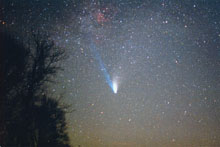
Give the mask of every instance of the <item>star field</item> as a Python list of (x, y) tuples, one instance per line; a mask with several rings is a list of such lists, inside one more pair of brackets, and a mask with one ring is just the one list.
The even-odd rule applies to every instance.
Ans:
[[(68, 122), (68, 128), (71, 141), (73, 146), (132, 146), (220, 146), (220, 140), (220, 33), (220, 2), (204, 0), (199, 1), (193, 0), (180, 1), (172, 0), (149, 0), (144, 1), (120, 0), (115, 1), (101, 0), (86, 1), (68, 0), (36, 0), (24, 1), (9, 0), (4, 2), (0, 6), (3, 15), (0, 18), (0, 24), (13, 32), (17, 32), (21, 38), (33, 30), (47, 31), (56, 44), (66, 50), (68, 58), (60, 64), (63, 69), (54, 79), (58, 83), (50, 85), (52, 91), (58, 98), (61, 94), (65, 103), (72, 104), (71, 108), (77, 111), (67, 114)], [(91, 51), (91, 41), (93, 42), (112, 81), (117, 81), (117, 93), (114, 93), (108, 85), (98, 62)]]

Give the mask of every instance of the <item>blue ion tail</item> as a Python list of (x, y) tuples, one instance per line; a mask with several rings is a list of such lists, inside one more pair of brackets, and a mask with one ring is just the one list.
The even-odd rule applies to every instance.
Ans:
[(110, 75), (109, 75), (105, 66), (103, 62), (102, 61), (101, 57), (96, 48), (95, 43), (94, 45), (93, 41), (91, 41), (91, 45), (90, 49), (94, 57), (98, 62), (102, 72), (105, 78), (107, 83), (111, 89), (112, 89), (113, 93), (117, 93), (117, 89), (116, 87), (118, 86), (113, 86), (116, 84), (113, 84), (112, 79), (111, 81)]

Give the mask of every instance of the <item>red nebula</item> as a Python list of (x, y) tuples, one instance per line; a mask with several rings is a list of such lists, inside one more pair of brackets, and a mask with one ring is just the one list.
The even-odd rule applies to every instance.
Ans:
[(100, 8), (94, 13), (94, 16), (98, 24), (104, 25), (106, 23), (111, 21), (114, 17), (117, 12), (117, 9), (114, 7), (110, 5), (108, 5), (108, 6)]
[(103, 13), (99, 12), (95, 15), (96, 17), (96, 19), (99, 24), (104, 24), (104, 23), (109, 21), (109, 19), (105, 17), (105, 15)]

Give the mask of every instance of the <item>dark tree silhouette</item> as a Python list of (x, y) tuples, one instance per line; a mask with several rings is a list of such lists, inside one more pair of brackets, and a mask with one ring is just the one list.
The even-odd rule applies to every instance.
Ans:
[(13, 105), (15, 104), (15, 99), (12, 99), (17, 91), (19, 91), (19, 88), (22, 84), (22, 82), (24, 78), (24, 72), (26, 68), (27, 59), (28, 55), (28, 51), (24, 48), (22, 44), (18, 43), (15, 39), (12, 39), (12, 37), (4, 33), (0, 33), (0, 143), (4, 144), (7, 134), (6, 129), (6, 116), (8, 120), (9, 114), (9, 113), (8, 105), (10, 102), (10, 107), (14, 107), (15, 109), (17, 108)]
[[(59, 105), (58, 102), (53, 99), (43, 96), (39, 103), (41, 105), (37, 107), (36, 106), (37, 125), (38, 131), (37, 135), (38, 140), (35, 142), (38, 142), (37, 146), (40, 147), (45, 146), (43, 145), (52, 146), (56, 145), (58, 147), (68, 147), (68, 137), (64, 130), (66, 130), (65, 113), (62, 109), (59, 109)], [(49, 133), (44, 133), (47, 132)]]
[(56, 63), (65, 57), (63, 51), (55, 47), (54, 43), (45, 36), (39, 35), (39, 33), (32, 35), (32, 39), (29, 40), (28, 44), (24, 45), (4, 33), (0, 33), (0, 91), (1, 95), (0, 100), (0, 116), (1, 120), (0, 129), (0, 145), (5, 146), (68, 146), (68, 137), (66, 131), (65, 113), (63, 109), (59, 107), (59, 103), (54, 99), (42, 94), (44, 91), (44, 87), (45, 82), (51, 81), (51, 76), (54, 75), (59, 68)]

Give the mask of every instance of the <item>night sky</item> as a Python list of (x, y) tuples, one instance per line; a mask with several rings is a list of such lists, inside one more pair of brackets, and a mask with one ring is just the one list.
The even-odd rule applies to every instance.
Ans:
[(68, 58), (59, 64), (63, 69), (53, 79), (57, 82), (50, 84), (50, 89), (56, 97), (62, 96), (65, 103), (70, 104), (75, 111), (67, 114), (68, 128), (71, 141), (74, 146), (108, 147), (163, 146), (220, 146), (220, 1), (216, 0), (138, 0), (61, 0), (0, 0), (0, 24), (8, 30), (15, 33), (17, 38), (24, 38), (34, 30), (47, 31), (58, 46), (66, 50)]

